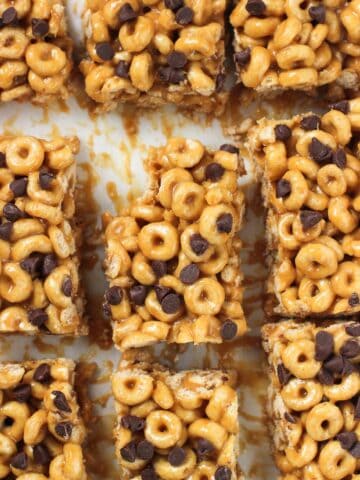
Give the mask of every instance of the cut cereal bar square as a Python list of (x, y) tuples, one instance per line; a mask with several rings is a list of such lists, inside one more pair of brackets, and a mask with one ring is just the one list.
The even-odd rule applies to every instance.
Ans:
[(360, 169), (358, 135), (360, 128), (360, 98), (349, 101), (342, 101), (333, 105), (324, 115), (306, 114), (285, 121), (261, 120), (250, 134), (249, 144), (258, 174), (262, 179), (264, 203), (268, 210), (267, 221), (267, 238), (270, 268), (268, 287), (269, 298), (268, 313), (294, 317), (321, 316), (352, 314), (360, 310)]
[(85, 16), (85, 24), (87, 55), (82, 61), (80, 67), (85, 77), (85, 88), (88, 95), (106, 109), (113, 108), (120, 102), (134, 102), (141, 106), (152, 107), (166, 103), (173, 103), (181, 107), (211, 112), (221, 113), (228, 95), (223, 90), (225, 77), (224, 72), (224, 14), (227, 0), (200, 2), (193, 0), (138, 0), (123, 1), (113, 0), (88, 0), (88, 9)]
[(105, 267), (110, 286), (105, 296), (105, 313), (113, 319), (113, 340), (121, 350), (148, 345), (160, 341), (175, 343), (218, 343), (236, 338), (246, 331), (246, 323), (241, 305), (242, 295), (242, 277), (239, 264), (240, 239), (237, 235), (242, 220), (244, 208), (244, 196), (237, 184), (238, 176), (244, 173), (238, 150), (234, 145), (225, 144), (216, 151), (207, 150), (199, 141), (181, 138), (171, 138), (164, 147), (152, 149), (146, 163), (150, 178), (150, 186), (144, 196), (124, 211), (122, 215), (113, 217), (108, 214), (104, 215), (106, 252)]
[(0, 101), (22, 100), (30, 97), (34, 102), (44, 104), (55, 98), (65, 99), (68, 95), (67, 81), (72, 68), (72, 42), (67, 33), (67, 28), (65, 12), (65, 2), (61, 0), (17, 0), (13, 1), (3, 1), (0, 5)]
[(150, 480), (196, 479), (235, 480), (243, 477), (237, 467), (237, 460), (239, 447), (238, 404), (236, 391), (232, 387), (230, 376), (225, 372), (217, 370), (193, 370), (174, 373), (161, 366), (141, 360), (131, 362), (124, 360), (111, 380), (117, 413), (117, 423), (114, 431), (116, 451), (121, 470), (121, 478), (125, 479), (140, 478)]
[(283, 476), (283, 480), (299, 480), (312, 479), (335, 480), (355, 478), (359, 475), (360, 443), (359, 423), (360, 415), (360, 375), (359, 370), (360, 348), (360, 325), (354, 321), (329, 323), (319, 326), (309, 322), (300, 325), (291, 320), (263, 326), (263, 345), (268, 357), (270, 368), (270, 384), (268, 394), (268, 409), (276, 463)]
[(333, 83), (342, 89), (357, 89), (359, 84), (360, 64), (360, 0), (345, 1), (315, 2), (296, 0), (277, 1), (269, 0), (237, 0), (230, 21), (234, 29), (234, 57), (239, 79), (245, 86), (267, 94), (289, 89), (311, 91), (318, 87)]
[(1, 478), (12, 478), (42, 480), (60, 478), (72, 480), (86, 480), (87, 476), (85, 469), (82, 447), (86, 432), (81, 416), (76, 393), (74, 389), (75, 365), (73, 361), (64, 359), (37, 361), (26, 361), (22, 363), (0, 363), (0, 395), (1, 401), (0, 412), (2, 419), (0, 433), (2, 450), (1, 454), (0, 469)]
[(76, 177), (75, 155), (80, 147), (77, 137), (65, 138), (58, 137), (48, 141), (26, 136), (0, 136), (0, 174), (1, 178), (0, 201), (0, 247), (1, 257), (0, 292), (0, 333), (6, 332), (35, 334), (42, 333), (78, 335), (87, 333), (87, 327), (83, 317), (83, 303), (82, 292), (79, 284), (77, 248), (80, 240), (79, 230), (75, 225), (74, 218), (75, 206), (74, 193)]

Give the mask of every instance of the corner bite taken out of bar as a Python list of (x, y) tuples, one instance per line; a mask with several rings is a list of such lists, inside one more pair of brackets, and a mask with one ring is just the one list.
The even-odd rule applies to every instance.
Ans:
[(324, 115), (304, 114), (285, 121), (261, 120), (249, 135), (250, 148), (258, 174), (262, 181), (264, 202), (267, 209), (267, 243), (270, 272), (268, 282), (268, 296), (267, 313), (291, 317), (317, 316), (322, 317), (348, 315), (360, 311), (360, 163), (359, 158), (360, 98), (335, 103)]
[(168, 370), (161, 366), (140, 360), (134, 362), (122, 361), (119, 370), (112, 376), (112, 385), (117, 414), (117, 422), (114, 432), (116, 453), (121, 467), (121, 477), (125, 480), (133, 479), (160, 480), (188, 480), (193, 479), (240, 480), (242, 476), (237, 466), (237, 460), (239, 452), (238, 400), (229, 374), (219, 370), (192, 370), (176, 373)]
[(1, 400), (0, 413), (2, 420), (0, 430), (1, 449), (0, 470), (1, 478), (25, 480), (53, 480), (57, 479), (76, 480), (87, 480), (87, 476), (82, 448), (86, 434), (86, 430), (80, 412), (80, 408), (75, 390), (75, 365), (73, 361), (60, 358), (59, 359), (0, 364), (0, 394)]
[(360, 347), (360, 325), (353, 321), (328, 323), (318, 326), (309, 322), (299, 324), (293, 321), (285, 321), (274, 324), (264, 325), (262, 332), (264, 349), (268, 356), (270, 380), (268, 395), (268, 410), (276, 463), (283, 476), (282, 480), (308, 480), (312, 479), (335, 480), (356, 479), (360, 473), (360, 434), (359, 430), (360, 410), (360, 375), (359, 371)]
[(76, 176), (75, 155), (80, 147), (77, 137), (66, 138), (58, 137), (48, 141), (26, 136), (0, 136), (0, 254), (1, 258), (0, 273), (0, 333), (55, 334), (78, 335), (87, 333), (87, 326), (83, 314), (83, 298), (78, 275), (79, 262), (77, 254), (80, 241), (79, 229), (75, 224), (75, 200), (74, 196)]
[(129, 102), (146, 107), (154, 107), (166, 103), (173, 103), (181, 108), (218, 114), (223, 111), (228, 94), (224, 90), (225, 75), (224, 70), (225, 45), (224, 20), (226, 0), (200, 2), (193, 0), (132, 0), (128, 2), (115, 0), (87, 0), (88, 9), (85, 15), (85, 25), (87, 56), (82, 60), (80, 67), (85, 77), (85, 87), (87, 94), (105, 110), (113, 108), (120, 103)]
[(104, 215), (106, 252), (105, 265), (107, 278), (110, 284), (105, 296), (105, 313), (113, 319), (113, 342), (122, 350), (143, 346), (162, 341), (173, 343), (219, 343), (233, 339), (245, 333), (246, 323), (241, 305), (242, 297), (242, 277), (239, 264), (240, 238), (236, 235), (241, 225), (244, 209), (244, 195), (237, 185), (238, 177), (244, 173), (237, 147), (227, 144), (215, 151), (207, 150), (199, 141), (182, 138), (171, 138), (165, 146), (151, 149), (146, 165), (150, 180), (150, 185), (143, 197), (133, 204), (119, 216)]

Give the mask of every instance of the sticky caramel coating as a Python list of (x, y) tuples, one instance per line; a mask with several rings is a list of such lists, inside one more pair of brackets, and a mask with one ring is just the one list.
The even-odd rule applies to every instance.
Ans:
[(236, 147), (224, 144), (218, 151), (207, 151), (199, 141), (181, 138), (172, 138), (164, 147), (152, 149), (146, 163), (150, 178), (150, 185), (144, 196), (119, 216), (105, 215), (105, 240), (106, 248), (105, 271), (110, 287), (105, 295), (105, 313), (113, 319), (113, 340), (121, 350), (143, 346), (162, 341), (173, 343), (220, 343), (224, 340), (231, 340), (245, 332), (246, 325), (241, 304), (242, 297), (241, 276), (238, 256), (241, 244), (236, 234), (240, 228), (244, 206), (244, 197), (237, 185), (238, 175), (243, 173), (242, 165)]
[(0, 443), (1, 451), (0, 472), (1, 478), (13, 478), (37, 480), (87, 480), (81, 445), (85, 437), (85, 427), (81, 418), (74, 388), (75, 366), (73, 361), (65, 359), (29, 361), (21, 363), (0, 363), (0, 408), (1, 414)]
[(359, 126), (360, 99), (336, 103), (321, 117), (310, 113), (285, 121), (273, 121), (261, 120), (250, 135), (250, 149), (256, 164), (257, 171), (262, 180), (264, 201), (267, 208), (267, 235), (269, 259), (271, 269), (268, 284), (270, 299), (268, 306), (270, 314), (304, 317), (308, 315), (321, 316), (351, 314), (360, 310), (360, 252), (359, 248), (360, 228), (360, 163), (358, 158), (357, 133)]
[(5, 102), (31, 98), (34, 103), (47, 103), (55, 98), (65, 99), (68, 95), (67, 81), (72, 68), (72, 42), (67, 33), (67, 27), (65, 15), (65, 6), (63, 0), (16, 0), (0, 2), (0, 102)]
[(166, 103), (172, 103), (184, 108), (220, 114), (223, 110), (228, 95), (224, 90), (224, 13), (226, 5), (226, 0), (216, 0), (209, 2), (199, 2), (192, 0), (167, 0), (163, 1), (133, 0), (128, 2), (124, 0), (87, 0), (88, 9), (85, 14), (85, 25), (87, 57), (81, 61), (80, 67), (85, 77), (85, 86), (87, 94), (105, 110), (115, 108), (118, 103), (130, 102), (147, 107), (153, 107)]
[(157, 478), (167, 480), (173, 479), (224, 478), (233, 479), (242, 478), (237, 468), (237, 458), (239, 446), (238, 404), (236, 391), (232, 387), (232, 381), (227, 373), (217, 370), (196, 370), (174, 373), (159, 365), (154, 365), (138, 359), (134, 361), (122, 360), (118, 371), (113, 374), (112, 385), (118, 419), (114, 432), (116, 453), (124, 479), (141, 478), (149, 472)]
[(310, 91), (318, 87), (334, 83), (343, 90), (357, 88), (359, 80), (360, 38), (359, 32), (360, 12), (360, 0), (336, 0), (328, 2), (303, 2), (299, 0), (238, 0), (230, 16), (230, 22), (234, 30), (235, 62), (239, 79), (245, 86), (263, 93), (277, 92), (289, 89), (296, 90)]
[(268, 404), (276, 464), (284, 476), (283, 480), (309, 480), (315, 478), (326, 480), (340, 480), (344, 478), (356, 478), (359, 474), (360, 438), (359, 424), (360, 414), (360, 402), (359, 398), (360, 384), (359, 362), (360, 356), (360, 325), (354, 321), (332, 323), (328, 322), (321, 326), (308, 322), (300, 325), (291, 320), (278, 323), (265, 325), (262, 331), (264, 348), (267, 354), (270, 367), (270, 380)]
[(79, 284), (77, 248), (80, 241), (79, 231), (74, 225), (75, 202), (74, 193), (76, 174), (75, 155), (79, 148), (78, 138), (55, 138), (48, 141), (26, 136), (1, 136), (0, 141), (0, 249), (1, 255), (0, 278), (0, 332), (37, 334), (41, 333), (74, 335), (85, 334), (88, 330), (83, 318), (83, 302), (81, 289)]

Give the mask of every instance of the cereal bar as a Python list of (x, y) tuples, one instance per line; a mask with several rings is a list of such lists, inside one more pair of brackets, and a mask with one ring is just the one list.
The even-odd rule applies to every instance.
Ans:
[(87, 57), (82, 60), (80, 67), (85, 77), (85, 86), (87, 94), (106, 109), (113, 108), (120, 102), (134, 102), (141, 106), (152, 107), (166, 103), (173, 103), (181, 107), (211, 112), (221, 113), (228, 95), (223, 90), (225, 77), (224, 72), (224, 15), (226, 0), (199, 2), (195, 0), (168, 0), (162, 1), (126, 0), (88, 0), (88, 9), (85, 16), (87, 44)]
[(140, 361), (133, 363), (124, 360), (112, 379), (112, 385), (118, 419), (114, 433), (116, 445), (116, 453), (121, 467), (121, 478), (150, 480), (197, 479), (234, 480), (242, 478), (237, 468), (237, 460), (239, 445), (238, 430), (238, 404), (236, 391), (232, 387), (228, 374), (222, 371), (196, 370), (174, 373), (160, 366)]
[(106, 273), (110, 286), (105, 296), (104, 312), (112, 318), (114, 325), (113, 341), (121, 350), (143, 346), (160, 341), (167, 341), (171, 343), (205, 342), (220, 343), (225, 340), (231, 340), (245, 332), (246, 325), (241, 304), (242, 297), (241, 276), (239, 265), (240, 240), (236, 235), (241, 223), (244, 207), (244, 197), (237, 185), (238, 175), (244, 173), (237, 147), (226, 144), (216, 151), (206, 150), (199, 141), (181, 138), (171, 138), (164, 147), (152, 149), (146, 163), (150, 178), (150, 187), (144, 196), (118, 216), (105, 215)]
[(245, 86), (263, 93), (269, 93), (290, 89), (308, 91), (335, 82), (344, 89), (358, 88), (360, 71), (360, 0), (337, 0), (326, 2), (319, 1), (315, 2), (296, 0), (238, 0), (230, 17), (230, 21), (234, 29), (234, 57), (239, 79)]
[(0, 431), (1, 458), (0, 463), (0, 478), (26, 480), (87, 480), (87, 475), (85, 469), (81, 444), (84, 440), (86, 431), (81, 417), (74, 387), (75, 365), (71, 360), (62, 359), (39, 361), (26, 361), (22, 363), (0, 363), (0, 414), (2, 419)]
[(268, 307), (270, 313), (296, 317), (352, 314), (360, 310), (360, 164), (358, 157), (358, 133), (360, 129), (360, 98), (349, 101), (343, 101), (333, 105), (329, 111), (323, 115), (307, 114), (284, 121), (261, 120), (250, 134), (250, 147), (263, 183), (263, 193), (265, 204), (268, 209), (267, 226), (267, 238), (271, 270), (268, 283), (269, 301)]
[(67, 33), (64, 0), (16, 0), (0, 2), (0, 101), (5, 102), (29, 98), (38, 103), (47, 103), (55, 97), (63, 99), (68, 96), (67, 81), (72, 68), (72, 43)]
[(270, 370), (270, 381), (268, 403), (276, 463), (283, 475), (283, 480), (307, 480), (314, 479), (331, 480), (354, 479), (358, 477), (360, 472), (360, 433), (359, 429), (360, 411), (360, 375), (359, 371), (360, 351), (360, 325), (355, 322), (337, 322), (319, 326), (309, 322), (300, 325), (290, 320), (276, 324), (269, 324), (263, 327), (263, 346), (268, 355)]
[(83, 319), (83, 304), (81, 290), (79, 286), (77, 248), (79, 241), (79, 233), (74, 224), (75, 155), (79, 148), (78, 138), (57, 138), (47, 141), (27, 136), (0, 136), (0, 253), (1, 257), (0, 274), (0, 332), (19, 332), (33, 334), (41, 332), (55, 334), (79, 335), (87, 332), (86, 324)]

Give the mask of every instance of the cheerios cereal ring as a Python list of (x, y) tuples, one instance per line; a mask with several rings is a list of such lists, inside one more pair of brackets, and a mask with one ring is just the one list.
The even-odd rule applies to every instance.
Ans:
[(138, 236), (138, 244), (143, 254), (152, 260), (169, 260), (175, 256), (178, 252), (179, 246), (179, 242), (177, 230), (171, 223), (163, 221), (165, 222), (155, 222), (144, 226), (141, 230)]
[(119, 372), (115, 374), (113, 381), (113, 390), (115, 398), (121, 403), (132, 406), (139, 404), (147, 400), (151, 397), (153, 390), (153, 380), (151, 376), (146, 374), (141, 374), (138, 372), (131, 375), (127, 373), (123, 374)]
[(317, 405), (316, 405), (307, 413), (305, 425), (307, 432), (314, 440), (319, 442), (327, 440), (334, 437), (340, 432), (344, 424), (343, 416), (339, 407), (330, 402), (323, 402)]
[(182, 434), (183, 427), (180, 419), (172, 412), (164, 410), (155, 410), (148, 415), (146, 419), (146, 426), (144, 432), (145, 438), (157, 448), (165, 449), (174, 446), (179, 440)]
[(325, 245), (317, 243), (311, 243), (303, 246), (299, 251), (295, 259), (296, 267), (305, 275), (311, 279), (318, 280), (329, 276), (336, 272), (338, 266), (338, 262), (336, 254), (333, 250)]
[(293, 379), (281, 389), (281, 395), (287, 407), (295, 411), (303, 411), (311, 408), (320, 402), (323, 394), (323, 389), (321, 385), (315, 381), (309, 380)]
[(315, 345), (313, 341), (306, 339), (299, 339), (299, 340), (292, 342), (282, 351), (281, 356), (283, 362), (286, 368), (296, 377), (303, 379), (310, 379), (316, 376), (321, 367), (321, 363), (315, 360)]

